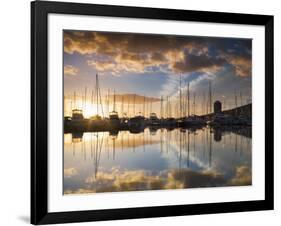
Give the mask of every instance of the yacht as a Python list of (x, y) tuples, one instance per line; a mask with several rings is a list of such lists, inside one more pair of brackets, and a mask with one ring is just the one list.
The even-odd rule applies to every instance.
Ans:
[(160, 118), (159, 120), (156, 114), (157, 113), (150, 113), (150, 116), (148, 120), (148, 125), (155, 126), (161, 125), (160, 124)]
[(206, 122), (203, 118), (196, 115), (192, 115), (184, 119), (184, 122), (185, 126), (202, 126), (206, 124)]
[(118, 128), (120, 125), (120, 120), (117, 112), (115, 111), (113, 111), (109, 113), (109, 124), (111, 128)]

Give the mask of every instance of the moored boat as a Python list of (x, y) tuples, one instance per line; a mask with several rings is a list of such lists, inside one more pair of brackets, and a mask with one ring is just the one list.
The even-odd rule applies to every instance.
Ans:
[(206, 121), (203, 118), (196, 115), (192, 115), (184, 119), (184, 125), (187, 126), (201, 126), (206, 125)]
[(109, 128), (111, 129), (115, 129), (120, 127), (120, 120), (117, 112), (115, 111), (113, 111), (109, 113)]
[(148, 120), (147, 124), (151, 126), (159, 126), (161, 122), (161, 120), (157, 117), (156, 113), (150, 113), (150, 116)]

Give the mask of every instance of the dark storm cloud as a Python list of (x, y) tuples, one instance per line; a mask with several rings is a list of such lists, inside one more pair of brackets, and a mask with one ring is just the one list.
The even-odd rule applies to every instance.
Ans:
[(173, 68), (181, 72), (196, 72), (194, 71), (203, 72), (211, 72), (218, 71), (227, 62), (224, 58), (218, 57), (210, 57), (209, 55), (205, 54), (197, 55), (187, 52), (185, 52), (183, 61), (177, 62), (173, 65)]

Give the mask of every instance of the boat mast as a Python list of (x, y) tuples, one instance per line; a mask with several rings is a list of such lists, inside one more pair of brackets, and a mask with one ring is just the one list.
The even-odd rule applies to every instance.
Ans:
[[(240, 90), (240, 105), (242, 108), (243, 104), (242, 92)], [(241, 107), (240, 114), (243, 114), (244, 112), (242, 109)]]
[(133, 102), (133, 116), (135, 116), (135, 101), (136, 95), (134, 93)]
[(150, 115), (152, 112), (152, 101), (150, 99)]
[(227, 109), (226, 106), (226, 99), (224, 95), (223, 98), (223, 109), (226, 110)]
[(161, 100), (160, 109), (160, 116), (162, 120), (163, 117), (163, 96), (161, 96)]
[(212, 92), (211, 85), (211, 81), (209, 81), (209, 105), (210, 115), (212, 112)]
[(96, 91), (95, 89), (96, 93), (96, 112), (98, 116), (99, 112), (99, 105), (98, 98), (99, 100), (98, 95), (99, 95), (98, 88), (99, 90), (98, 83), (98, 73), (96, 73)]
[(94, 94), (94, 90), (92, 90), (91, 95), (91, 110), (93, 110), (93, 102)]
[(66, 116), (66, 99), (64, 94), (64, 106), (63, 104), (64, 108), (63, 106), (64, 110), (64, 116)]
[(81, 97), (81, 106), (80, 106), (83, 112), (84, 110), (84, 93), (82, 90)]
[(180, 94), (179, 92), (180, 98), (180, 104), (179, 102), (180, 106), (180, 116), (179, 116), (181, 119), (182, 115), (182, 96), (181, 83), (181, 73), (180, 75)]
[(146, 97), (144, 95), (143, 100), (143, 115), (145, 118), (145, 107)]
[(190, 96), (189, 83), (188, 84), (187, 96), (188, 98), (188, 118), (190, 115)]
[(122, 94), (122, 98), (121, 111), (123, 117), (124, 115), (124, 96)]
[(202, 109), (201, 110), (203, 116), (205, 112), (205, 101), (206, 97), (205, 96), (205, 92), (203, 92), (203, 96), (202, 105)]
[(127, 117), (131, 116), (130, 115), (130, 95), (128, 95), (127, 106)]
[(107, 111), (109, 117), (110, 107), (110, 89), (108, 89), (107, 96)]
[(113, 103), (113, 112), (115, 112), (115, 88), (114, 90)]
[(99, 114), (99, 104), (101, 107), (101, 113), (102, 117), (104, 117), (104, 113), (102, 104), (102, 100), (100, 88), (99, 83), (98, 73), (97, 72), (96, 77), (95, 93), (96, 95), (95, 94), (96, 98), (95, 96), (96, 100), (96, 112), (98, 116)]
[(196, 109), (194, 108), (196, 108), (195, 104), (195, 100), (196, 94), (194, 91), (193, 98), (193, 115), (197, 114), (196, 113)]
[(168, 107), (168, 96), (166, 96), (166, 118), (169, 118)]
[(238, 103), (237, 98), (236, 89), (234, 94), (235, 96), (235, 108), (239, 107), (238, 106)]
[(87, 87), (85, 87), (84, 100), (84, 114), (86, 112), (86, 108), (87, 96)]
[(76, 92), (74, 90), (74, 107), (76, 110)]
[(184, 103), (184, 117), (187, 116), (187, 106), (188, 108), (187, 99), (187, 95), (188, 91), (187, 90), (187, 83), (185, 84), (185, 88)]
[(70, 104), (70, 115), (71, 115), (73, 107), (73, 103), (71, 99)]

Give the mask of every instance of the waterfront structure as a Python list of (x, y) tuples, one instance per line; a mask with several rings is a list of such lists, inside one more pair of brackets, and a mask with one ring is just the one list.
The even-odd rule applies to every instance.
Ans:
[(215, 114), (223, 112), (222, 111), (222, 103), (221, 102), (217, 100), (217, 101), (214, 102), (214, 112)]

